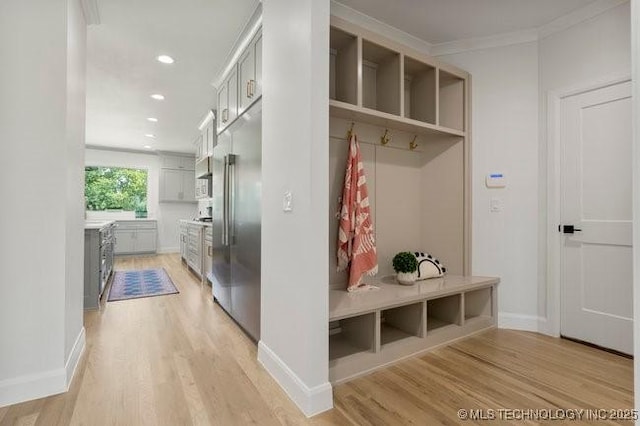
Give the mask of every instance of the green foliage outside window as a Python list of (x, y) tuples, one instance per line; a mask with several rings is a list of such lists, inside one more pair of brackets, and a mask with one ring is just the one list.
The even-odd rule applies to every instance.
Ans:
[(147, 217), (147, 170), (111, 167), (85, 167), (85, 201), (87, 210), (116, 210), (135, 211), (137, 219)]

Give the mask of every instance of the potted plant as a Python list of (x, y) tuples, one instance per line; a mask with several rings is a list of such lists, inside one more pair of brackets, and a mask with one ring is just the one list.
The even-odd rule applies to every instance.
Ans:
[(400, 252), (394, 256), (392, 261), (393, 267), (397, 275), (398, 282), (403, 285), (413, 285), (417, 278), (417, 273), (418, 263), (414, 254), (410, 252)]

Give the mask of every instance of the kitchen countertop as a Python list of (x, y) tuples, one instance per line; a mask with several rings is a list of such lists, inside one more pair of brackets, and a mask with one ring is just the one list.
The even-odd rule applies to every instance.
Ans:
[(115, 221), (111, 220), (107, 221), (107, 220), (102, 221), (98, 220), (92, 220), (88, 221), (85, 221), (85, 230), (99, 230), (104, 228), (115, 223)]
[(185, 223), (198, 225), (207, 227), (211, 227), (212, 226), (212, 222), (204, 222), (195, 220), (191, 220), (183, 219), (179, 221)]

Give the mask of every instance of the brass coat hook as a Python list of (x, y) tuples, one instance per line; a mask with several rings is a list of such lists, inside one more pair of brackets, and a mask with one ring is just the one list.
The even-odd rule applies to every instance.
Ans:
[(413, 139), (409, 144), (410, 151), (411, 150), (415, 150), (418, 146), (417, 142), (416, 144), (417, 135), (415, 135)]
[(388, 144), (389, 140), (390, 142), (390, 137), (388, 137), (388, 129), (385, 129), (384, 135), (382, 136), (380, 141), (383, 146)]
[(354, 124), (356, 123), (352, 122), (350, 128), (347, 133), (347, 141), (350, 141), (351, 137), (353, 133)]

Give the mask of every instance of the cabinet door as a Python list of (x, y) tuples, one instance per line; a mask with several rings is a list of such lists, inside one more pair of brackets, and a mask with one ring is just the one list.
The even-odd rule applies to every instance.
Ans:
[(204, 258), (203, 273), (204, 277), (211, 281), (211, 276), (213, 261), (213, 257), (212, 245), (211, 241), (205, 241), (205, 249)]
[(254, 47), (255, 57), (255, 86), (253, 94), (253, 98), (256, 99), (261, 96), (262, 92), (262, 35), (261, 33), (257, 36)]
[(184, 198), (183, 187), (183, 174), (189, 172), (177, 169), (161, 169), (160, 194), (160, 201), (180, 201)]
[(227, 81), (228, 103), (228, 119), (226, 123), (227, 124), (231, 123), (237, 116), (238, 112), (238, 80), (237, 67), (234, 67), (231, 72), (229, 76)]
[(217, 128), (218, 132), (222, 131), (226, 126), (228, 122), (228, 80), (225, 80), (221, 86), (218, 92), (218, 107)]
[(216, 139), (215, 124), (215, 120), (213, 120), (208, 124), (207, 129), (208, 129), (207, 138), (207, 153), (208, 157), (213, 155), (213, 150), (215, 147), (216, 142), (217, 138)]
[(168, 155), (163, 155), (161, 158), (161, 164), (162, 168), (174, 169), (178, 169), (181, 168), (181, 158), (180, 156)]
[(188, 170), (195, 171), (195, 158), (191, 156), (189, 157), (180, 157), (180, 164), (179, 168), (184, 170)]
[(142, 229), (136, 231), (135, 250), (137, 252), (156, 252), (156, 238), (157, 232), (153, 229)]
[(114, 234), (115, 236), (115, 240), (114, 253), (117, 254), (133, 253), (135, 251), (136, 231), (134, 230), (116, 230)]
[(255, 81), (255, 62), (254, 45), (250, 44), (239, 60), (238, 65), (239, 84), (238, 85), (239, 97), (238, 114), (242, 114), (249, 106), (253, 100), (252, 93), (254, 89)]
[(195, 175), (193, 171), (182, 171), (181, 180), (182, 178), (182, 189), (180, 201), (184, 201), (189, 202), (195, 201)]

